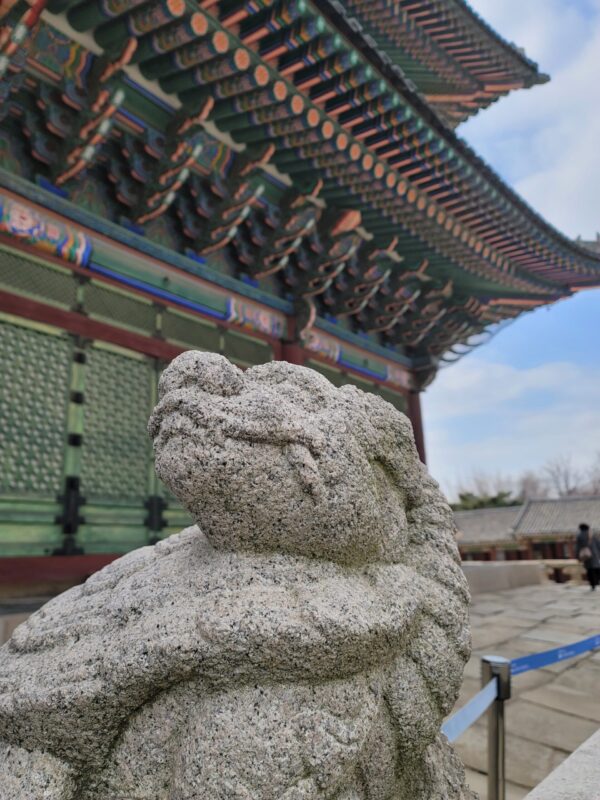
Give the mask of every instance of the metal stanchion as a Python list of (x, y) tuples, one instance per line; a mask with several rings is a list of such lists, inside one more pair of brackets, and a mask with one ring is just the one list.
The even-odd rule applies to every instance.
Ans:
[(486, 685), (495, 677), (497, 681), (497, 698), (491, 706), (488, 712), (488, 793), (487, 800), (505, 800), (506, 785), (505, 764), (505, 729), (504, 702), (511, 697), (511, 661), (505, 658), (497, 656), (484, 656), (482, 660), (482, 686)]

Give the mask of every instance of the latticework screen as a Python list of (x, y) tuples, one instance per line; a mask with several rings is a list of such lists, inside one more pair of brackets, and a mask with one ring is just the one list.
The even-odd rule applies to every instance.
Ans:
[(84, 495), (129, 499), (140, 499), (148, 496), (148, 464), (150, 457), (150, 446), (146, 426), (150, 408), (154, 375), (153, 363), (148, 359), (137, 359), (96, 347), (89, 347), (86, 354), (85, 377), (85, 400), (83, 418), (83, 439), (81, 465), (81, 487)]
[(72, 348), (72, 344), (69, 338), (11, 324), (0, 320), (0, 352), (2, 356), (2, 379), (0, 383), (0, 493), (30, 494), (54, 496), (61, 490), (67, 418), (69, 376)]

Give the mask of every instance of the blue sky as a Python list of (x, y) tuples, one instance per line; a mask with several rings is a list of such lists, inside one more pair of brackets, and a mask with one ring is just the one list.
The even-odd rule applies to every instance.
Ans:
[[(423, 396), (428, 460), (431, 471), (450, 496), (475, 473), (515, 476), (527, 469), (537, 470), (556, 456), (570, 457), (575, 468), (585, 469), (600, 451), (600, 289), (584, 292), (550, 307), (527, 314), (500, 331), (492, 341), (442, 372)], [(600, 229), (600, 0), (471, 0), (471, 6), (508, 40), (515, 42), (552, 77), (550, 83), (506, 97), (460, 127), (458, 132), (549, 222), (571, 237), (594, 238)]]

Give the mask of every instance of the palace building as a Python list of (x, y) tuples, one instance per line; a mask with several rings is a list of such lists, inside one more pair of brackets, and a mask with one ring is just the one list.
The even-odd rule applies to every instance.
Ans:
[(548, 80), (522, 52), (502, 38), (460, 0), (33, 0), (7, 0), (0, 9), (0, 475), (0, 579), (78, 579), (123, 552), (159, 539), (187, 524), (186, 515), (155, 477), (146, 426), (163, 366), (185, 348), (218, 351), (242, 367), (278, 358), (315, 368), (337, 385), (348, 383), (379, 394), (409, 415), (424, 459), (419, 394), (440, 368), (480, 344), (507, 319), (600, 283), (600, 254), (559, 234), (525, 203), (454, 133), (457, 125), (509, 92)]

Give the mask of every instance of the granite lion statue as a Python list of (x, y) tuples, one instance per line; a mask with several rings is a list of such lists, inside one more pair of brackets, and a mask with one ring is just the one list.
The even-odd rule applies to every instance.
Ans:
[(186, 352), (162, 373), (159, 402), (149, 422), (159, 476), (190, 512), (197, 524), (157, 544), (130, 553), (44, 606), (24, 623), (0, 652), (0, 799), (9, 800), (464, 800), (475, 797), (464, 784), (464, 770), (439, 728), (454, 703), (470, 648), (467, 620), (468, 593), (454, 542), (452, 512), (417, 457), (409, 421), (384, 400), (347, 385), (339, 389), (310, 369), (275, 362), (242, 371), (214, 353)]

